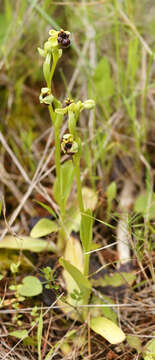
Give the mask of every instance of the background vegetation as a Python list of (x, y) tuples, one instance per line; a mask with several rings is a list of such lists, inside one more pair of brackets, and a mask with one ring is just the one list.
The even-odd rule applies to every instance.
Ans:
[[(138, 359), (153, 360), (154, 356), (146, 353), (151, 341), (155, 336), (153, 295), (154, 287), (154, 248), (155, 190), (154, 185), (155, 167), (155, 125), (154, 121), (155, 105), (155, 64), (154, 60), (155, 38), (155, 3), (151, 0), (56, 1), (46, 0), (2, 0), (0, 4), (0, 198), (1, 215), (0, 226), (2, 243), (0, 253), (1, 291), (1, 336), (0, 359), (30, 358), (35, 359)], [(116, 242), (114, 246), (95, 253), (91, 265), (91, 273), (102, 267), (101, 277), (93, 284), (103, 296), (108, 296), (115, 304), (120, 303), (125, 305), (117, 309), (117, 318), (128, 338), (123, 345), (110, 345), (102, 338), (89, 330), (86, 325), (69, 319), (59, 308), (46, 313), (45, 306), (49, 306), (54, 301), (52, 289), (50, 295), (45, 289), (41, 297), (33, 297), (21, 303), (17, 291), (17, 286), (26, 275), (34, 275), (38, 277), (42, 268), (48, 266), (57, 271), (53, 286), (57, 298), (65, 290), (57, 257), (44, 250), (36, 255), (33, 251), (33, 244), (27, 246), (27, 252), (20, 249), (8, 250), (10, 241), (6, 235), (28, 236), (37, 216), (48, 216), (48, 212), (40, 206), (34, 200), (40, 201), (53, 207), (54, 202), (52, 190), (55, 179), (54, 142), (52, 129), (47, 107), (39, 103), (40, 89), (45, 86), (42, 70), (42, 61), (36, 48), (42, 47), (51, 28), (58, 30), (62, 28), (71, 32), (71, 47), (65, 50), (56, 70), (53, 81), (53, 92), (62, 102), (67, 96), (82, 101), (92, 97), (96, 103), (96, 109), (90, 113), (82, 112), (77, 128), (82, 139), (81, 177), (85, 187), (92, 191), (89, 196), (91, 204), (95, 193), (98, 198), (94, 213), (93, 238), (98, 247), (103, 247)], [(119, 280), (117, 286), (108, 279), (106, 284), (105, 275), (120, 274), (121, 271), (133, 274), (132, 280), (124, 284)], [(75, 200), (76, 186), (73, 182), (70, 204)], [(23, 342), (17, 339), (23, 337), (25, 328), (28, 335)], [(121, 240), (127, 241), (127, 248), (122, 250)], [(40, 335), (36, 330), (35, 321), (39, 321)], [(20, 330), (20, 334), (9, 335), (13, 331)], [(62, 134), (67, 130), (64, 121)], [(62, 163), (66, 160), (66, 155), (62, 155)], [(52, 236), (53, 243), (56, 239), (55, 232)], [(40, 317), (40, 307), (44, 313)], [(74, 335), (78, 333), (78, 343)], [(67, 339), (68, 330), (73, 332), (69, 334)], [(12, 298), (17, 300), (12, 304)]]

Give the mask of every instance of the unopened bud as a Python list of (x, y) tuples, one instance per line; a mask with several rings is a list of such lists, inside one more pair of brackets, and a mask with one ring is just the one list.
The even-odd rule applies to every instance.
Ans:
[(95, 101), (90, 99), (91, 100), (86, 100), (84, 103), (84, 108), (87, 109), (93, 109), (95, 106)]

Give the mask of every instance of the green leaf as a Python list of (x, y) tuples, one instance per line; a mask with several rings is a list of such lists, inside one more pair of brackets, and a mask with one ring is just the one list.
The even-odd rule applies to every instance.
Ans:
[[(74, 177), (75, 170), (73, 166), (73, 164), (71, 160), (70, 160), (66, 162), (61, 166), (62, 185), (62, 192), (64, 205), (66, 204), (72, 185)], [(53, 193), (54, 197), (57, 202), (60, 203), (60, 190), (58, 182), (58, 180), (57, 178), (54, 184), (53, 191)]]
[(137, 350), (137, 351), (139, 354), (142, 350), (141, 342), (139, 338), (138, 337), (138, 336), (131, 335), (127, 335), (127, 341), (130, 346), (131, 347)]
[(43, 325), (43, 320), (42, 313), (41, 311), (38, 324), (37, 333), (37, 339), (38, 355), (38, 360), (41, 360), (42, 359), (41, 348), (42, 337)]
[[(146, 215), (147, 210), (147, 206), (149, 195), (149, 193), (147, 192), (144, 193), (139, 195), (136, 200), (135, 203), (134, 208), (135, 212), (140, 213), (144, 216)], [(152, 198), (151, 205), (149, 211), (149, 218), (152, 219), (155, 215), (155, 193), (153, 193)]]
[(10, 235), (6, 235), (0, 242), (0, 248), (12, 249), (21, 250), (28, 250), (34, 252), (51, 251), (56, 252), (56, 246), (52, 241), (48, 242), (44, 240), (38, 239), (40, 238), (33, 239), (32, 237), (26, 236), (22, 236), (18, 237)]
[(28, 276), (23, 279), (23, 284), (19, 286), (19, 294), (22, 296), (29, 297), (36, 296), (42, 293), (42, 285), (39, 279), (33, 276)]
[(56, 218), (56, 215), (52, 208), (49, 206), (40, 201), (36, 201), (36, 200), (34, 201), (40, 205), (45, 209), (55, 218)]
[(9, 333), (9, 335), (14, 336), (20, 339), (22, 339), (28, 337), (28, 331), (26, 330), (15, 330), (17, 331), (13, 331)]
[(116, 344), (120, 343), (125, 340), (125, 335), (123, 331), (114, 323), (110, 320), (104, 317), (95, 317), (90, 320), (90, 328), (95, 332), (103, 337), (112, 344)]
[[(78, 239), (71, 236), (67, 242), (64, 254), (64, 259), (75, 266), (82, 274), (83, 271), (83, 256), (82, 247)], [(72, 295), (75, 291), (79, 292), (79, 287), (77, 283), (69, 272), (68, 272), (65, 268), (62, 273), (63, 274), (63, 278), (65, 281), (65, 286), (67, 293), (66, 303), (72, 305), (62, 308), (62, 309), (65, 313), (69, 313), (69, 316), (73, 319), (78, 316), (77, 315), (77, 314), (73, 307), (76, 307), (77, 303), (77, 299), (73, 299)], [(78, 299), (78, 304), (82, 304), (82, 299)]]
[[(77, 200), (73, 202), (71, 207), (67, 211), (65, 222), (65, 228), (67, 229), (68, 233), (71, 233), (73, 231), (77, 232), (80, 231), (81, 215), (79, 208), (77, 205)], [(87, 187), (83, 187), (82, 189), (82, 193), (84, 208), (86, 210), (90, 209), (92, 212), (96, 207), (98, 199), (97, 195), (95, 191)]]
[(93, 223), (92, 214), (90, 209), (89, 209), (85, 211), (81, 215), (81, 220), (80, 233), (80, 237), (83, 247), (84, 252), (87, 252), (91, 250), (92, 238), (92, 227)]
[(152, 340), (148, 342), (145, 346), (144, 359), (145, 360), (155, 360), (155, 339), (152, 339)]
[[(100, 306), (102, 307), (96, 306), (98, 307), (92, 307), (94, 308), (90, 309), (90, 314), (91, 312), (92, 317), (96, 317), (103, 316), (109, 319), (113, 322), (117, 324), (117, 314), (113, 309), (111, 306)], [(92, 298), (91, 299), (91, 304), (104, 305), (110, 304), (114, 304), (114, 302), (108, 297), (104, 295), (104, 296), (102, 295), (103, 300), (102, 300), (97, 296), (93, 294)], [(105, 298), (105, 302), (104, 300)]]
[(32, 238), (37, 238), (45, 236), (53, 232), (57, 232), (59, 229), (57, 223), (49, 219), (45, 218), (44, 218), (40, 220), (39, 220), (33, 228), (30, 234)]
[(111, 286), (116, 287), (121, 286), (127, 284), (132, 285), (132, 284), (136, 277), (136, 275), (131, 273), (122, 272), (120, 273), (114, 273), (112, 276), (106, 275), (97, 279), (92, 279), (94, 286)]
[(64, 258), (60, 258), (59, 262), (69, 273), (75, 281), (77, 284), (79, 288), (82, 292), (85, 291), (90, 291), (91, 289), (91, 284), (87, 278), (81, 273), (81, 271), (71, 264), (66, 260)]
[(78, 207), (74, 205), (67, 211), (65, 222), (65, 227), (67, 231), (69, 234), (73, 231), (78, 232), (80, 229), (81, 215), (79, 207)]

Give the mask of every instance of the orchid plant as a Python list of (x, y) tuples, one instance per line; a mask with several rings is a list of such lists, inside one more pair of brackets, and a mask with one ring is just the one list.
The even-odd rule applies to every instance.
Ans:
[[(62, 30), (58, 31), (52, 29), (48, 32), (50, 36), (44, 45), (43, 49), (38, 49), (40, 55), (44, 58), (43, 69), (44, 76), (46, 83), (46, 87), (42, 87), (39, 99), (41, 104), (47, 104), (54, 131), (55, 149), (56, 181), (54, 187), (55, 198), (59, 206), (60, 213), (59, 218), (57, 251), (64, 256), (60, 258), (60, 263), (64, 269), (64, 277), (66, 281), (67, 292), (72, 291), (71, 296), (67, 298), (67, 303), (70, 303), (73, 309), (78, 303), (81, 307), (79, 311), (79, 320), (83, 321), (87, 321), (88, 317), (88, 304), (92, 288), (91, 283), (88, 278), (89, 274), (89, 268), (90, 252), (92, 248), (92, 227), (93, 223), (92, 212), (91, 208), (85, 208), (84, 204), (81, 180), (80, 171), (80, 163), (82, 148), (81, 139), (77, 131), (77, 123), (81, 112), (85, 109), (92, 110), (95, 106), (94, 100), (90, 99), (83, 102), (80, 100), (76, 102), (72, 99), (68, 98), (62, 103), (56, 98), (52, 92), (52, 81), (56, 66), (63, 53), (63, 49), (70, 46), (70, 32)], [(80, 234), (81, 246), (77, 239), (72, 239), (65, 229), (66, 209), (66, 201), (69, 195), (71, 189), (72, 181), (70, 181), (69, 191), (65, 189), (64, 178), (65, 165), (69, 176), (73, 179), (75, 173), (77, 188), (77, 196), (80, 212)], [(90, 327), (96, 332), (103, 336), (112, 343), (118, 343), (124, 340), (125, 336), (122, 330), (112, 321), (101, 316), (94, 318), (92, 313), (92, 317), (90, 321)], [(64, 116), (67, 117), (68, 131), (61, 139), (60, 134), (61, 127), (63, 122)], [(69, 158), (65, 164), (61, 165), (61, 153), (68, 154)], [(74, 171), (70, 171), (70, 165), (71, 163)], [(75, 319), (75, 313), (70, 316)], [(72, 310), (69, 306), (68, 310)]]

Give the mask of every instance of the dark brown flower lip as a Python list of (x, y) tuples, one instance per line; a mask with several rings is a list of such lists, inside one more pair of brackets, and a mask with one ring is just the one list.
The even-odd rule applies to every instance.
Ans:
[(61, 36), (59, 37), (65, 38), (69, 38), (69, 36), (70, 34), (65, 32), (65, 31), (61, 29), (59, 33), (58, 32), (58, 37)]
[(72, 142), (69, 142), (65, 144), (65, 149), (67, 150), (71, 149), (72, 145), (73, 145)]
[(58, 34), (58, 39), (57, 37), (58, 44), (62, 47), (66, 48), (70, 46), (70, 42), (69, 35), (71, 35), (67, 33), (63, 30), (61, 30)]
[(72, 99), (67, 98), (62, 106), (62, 108), (68, 107), (70, 105), (74, 102)]

